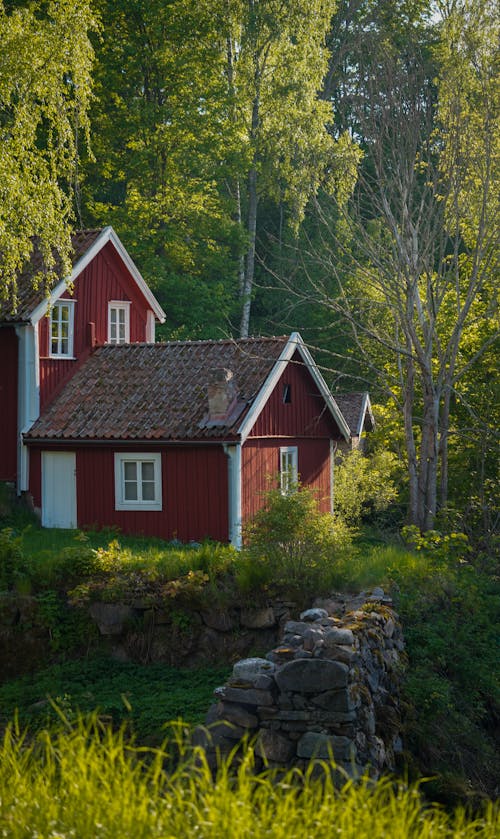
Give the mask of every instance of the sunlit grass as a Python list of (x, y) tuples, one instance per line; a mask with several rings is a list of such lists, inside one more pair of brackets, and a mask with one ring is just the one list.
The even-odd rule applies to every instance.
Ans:
[(41, 732), (36, 740), (29, 743), (10, 726), (0, 748), (0, 835), (12, 837), (77, 837), (81, 839), (104, 837), (161, 837), (219, 839), (266, 837), (316, 839), (317, 835), (381, 839), (408, 837), (449, 837), (494, 839), (499, 833), (498, 809), (490, 803), (480, 815), (467, 816), (461, 808), (451, 813), (424, 804), (417, 788), (386, 778), (375, 784), (366, 779), (358, 783), (347, 781), (340, 791), (335, 788), (327, 772), (320, 782), (307, 773), (290, 772), (281, 777), (271, 772), (255, 773), (252, 749), (248, 749), (241, 763), (222, 763), (214, 775), (201, 750), (191, 749), (180, 725), (172, 729), (170, 739), (158, 750), (135, 748), (127, 744), (122, 734), (100, 726), (96, 719), (65, 726), (58, 732)]

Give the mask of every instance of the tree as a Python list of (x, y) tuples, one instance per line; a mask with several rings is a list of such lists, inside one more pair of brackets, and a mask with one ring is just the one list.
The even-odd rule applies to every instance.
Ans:
[[(453, 402), (461, 399), (460, 384), (491, 348), (498, 335), (497, 289), (498, 247), (496, 218), (499, 171), (498, 90), (497, 58), (498, 22), (492, 4), (479, 0), (464, 0), (444, 9), (433, 48), (424, 50), (418, 40), (401, 50), (383, 39), (368, 66), (362, 96), (352, 101), (365, 153), (357, 188), (349, 207), (317, 205), (323, 222), (321, 251), (314, 254), (320, 267), (313, 272), (305, 259), (301, 260), (307, 271), (309, 300), (314, 299), (349, 326), (353, 350), (399, 409), (404, 428), (409, 484), (409, 520), (425, 531), (433, 526), (438, 506), (445, 507), (448, 500), (448, 443)], [(339, 251), (350, 260), (350, 275), (337, 271)]]
[(70, 236), (74, 210), (73, 202), (78, 190), (78, 161), (81, 142), (88, 140), (88, 112), (91, 96), (91, 69), (93, 53), (88, 34), (97, 27), (87, 0), (49, 0), (15, 8), (8, 11), (0, 1), (0, 182), (0, 297), (16, 307), (16, 277), (31, 255), (35, 237), (43, 257), (44, 267), (34, 281), (49, 286), (56, 275), (56, 269), (69, 273), (71, 245)]
[(228, 4), (230, 27), (227, 40), (230, 86), (243, 119), (244, 138), (248, 146), (248, 170), (240, 175), (246, 179), (246, 228), (248, 240), (246, 258), (241, 287), (242, 311), (240, 326), (240, 338), (248, 335), (255, 264), (258, 202), (263, 195), (288, 207), (293, 224), (297, 227), (302, 219), (307, 199), (315, 194), (324, 177), (334, 142), (326, 129), (331, 117), (327, 103), (320, 101), (318, 94), (327, 68), (327, 53), (325, 41), (335, 6), (334, 0), (269, 0), (265, 3), (254, 0), (239, 0)]
[(242, 308), (240, 333), (248, 333), (254, 274), (259, 202), (264, 199), (285, 208), (292, 227), (301, 221), (306, 202), (324, 180), (341, 181), (344, 163), (332, 166), (333, 141), (326, 128), (331, 108), (317, 96), (328, 59), (324, 42), (335, 0), (268, 0), (259, 3), (252, 0), (169, 0), (123, 0), (119, 5), (108, 0), (97, 0), (105, 26), (102, 42), (97, 45), (96, 91), (100, 100), (92, 119), (96, 162), (86, 167), (85, 202), (87, 218), (92, 224), (113, 221), (167, 309), (175, 333), (190, 337), (230, 331)]

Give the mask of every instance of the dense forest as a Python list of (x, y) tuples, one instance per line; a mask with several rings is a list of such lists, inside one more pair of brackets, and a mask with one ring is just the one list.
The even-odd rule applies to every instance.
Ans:
[(494, 363), (498, 329), (498, 222), (499, 145), (498, 16), (491, 0), (169, 0), (4, 0), (0, 5), (0, 293), (15, 305), (15, 280), (37, 238), (45, 258), (45, 271), (33, 281), (51, 284), (56, 270), (69, 266), (71, 229), (112, 224), (168, 314), (161, 339), (277, 334), (296, 328), (314, 349), (333, 391), (370, 390), (380, 419), (373, 446), (392, 450), (404, 467), (400, 511), (423, 532), (433, 528), (463, 531), (473, 539), (478, 557), (490, 555), (498, 521), (497, 501), (499, 402)]

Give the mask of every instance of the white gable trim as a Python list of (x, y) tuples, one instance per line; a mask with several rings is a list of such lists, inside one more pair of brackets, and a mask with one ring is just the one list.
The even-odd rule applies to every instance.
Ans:
[(75, 264), (69, 278), (61, 280), (54, 288), (49, 297), (40, 303), (32, 312), (30, 320), (33, 325), (40, 320), (67, 289), (77, 278), (107, 243), (111, 242), (156, 316), (161, 324), (165, 321), (166, 315), (146, 283), (117, 235), (111, 226), (107, 226), (101, 232), (93, 244)]
[(242, 443), (244, 443), (275, 387), (284, 369), (297, 350), (318, 388), (324, 400), (346, 441), (350, 440), (351, 434), (346, 422), (338, 406), (332, 396), (317, 366), (298, 332), (293, 332), (287, 342), (280, 356), (272, 369), (246, 417), (238, 430)]
[(365, 418), (367, 411), (373, 426), (375, 425), (374, 417), (372, 412), (370, 399), (367, 391), (363, 397), (362, 409), (360, 413), (357, 430), (356, 432), (358, 437), (360, 437), (363, 431)]

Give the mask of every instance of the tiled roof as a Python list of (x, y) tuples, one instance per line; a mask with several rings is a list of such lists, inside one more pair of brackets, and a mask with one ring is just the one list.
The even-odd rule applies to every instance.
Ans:
[[(16, 311), (12, 312), (12, 302), (8, 300), (0, 300), (0, 321), (20, 322), (28, 320), (32, 312), (46, 298), (46, 291), (42, 284), (35, 291), (32, 281), (36, 273), (42, 271), (44, 266), (40, 250), (36, 246), (29, 263), (25, 267), (17, 280), (17, 293), (18, 301)], [(78, 231), (71, 238), (73, 250), (72, 259), (73, 267), (80, 259), (94, 243), (102, 231), (98, 229)]]
[(369, 424), (368, 430), (373, 430), (373, 424), (370, 410), (367, 411), (367, 417), (362, 418), (362, 414), (365, 404), (366, 392), (353, 392), (351, 393), (334, 393), (333, 395), (336, 402), (349, 427), (351, 434), (356, 435), (358, 432), (360, 421), (364, 419), (363, 427), (367, 430), (366, 427), (367, 421)]
[[(158, 344), (107, 345), (96, 350), (75, 374), (55, 400), (35, 423), (26, 439), (80, 440), (104, 439), (117, 440), (191, 440), (229, 437), (236, 432), (249, 406), (261, 388), (287, 343), (288, 337), (214, 341), (173, 342)], [(218, 423), (211, 427), (206, 426), (208, 380), (211, 371), (222, 368), (233, 371), (238, 397), (237, 411), (233, 411), (228, 424)]]

